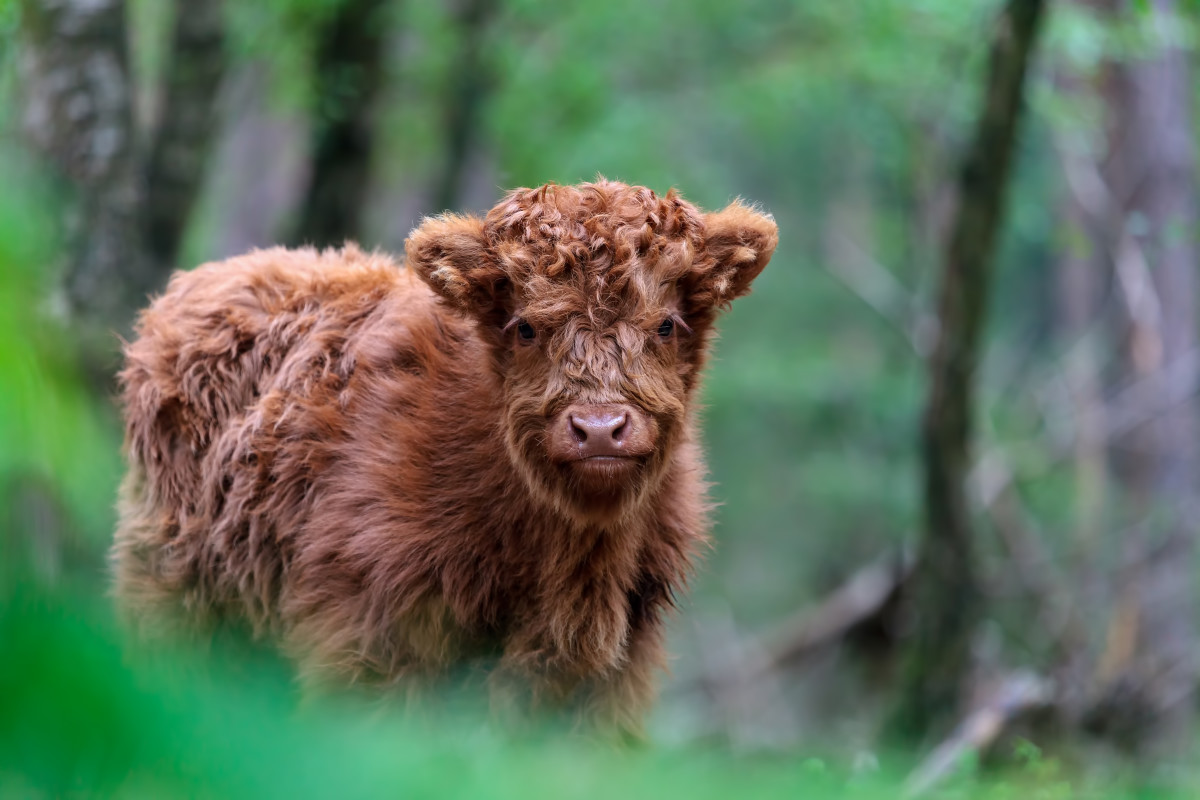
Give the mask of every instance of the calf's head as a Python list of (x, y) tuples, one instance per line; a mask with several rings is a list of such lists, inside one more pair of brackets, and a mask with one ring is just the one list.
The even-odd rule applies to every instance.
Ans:
[(602, 180), (598, 183), (513, 190), (483, 218), (449, 215), (425, 220), (406, 241), (407, 263), (446, 302), (475, 320), (490, 350), (503, 397), (502, 429), (508, 453), (518, 473), (535, 493), (573, 517), (600, 522), (623, 514), (661, 478), (683, 433), (716, 311), (744, 293), (768, 262), (778, 240), (774, 219), (738, 202), (718, 212), (704, 213), (672, 191), (661, 197), (646, 188)]

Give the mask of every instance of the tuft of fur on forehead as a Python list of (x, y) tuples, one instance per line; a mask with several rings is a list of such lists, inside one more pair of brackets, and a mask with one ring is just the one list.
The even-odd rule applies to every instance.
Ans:
[(772, 217), (738, 201), (717, 212), (704, 212), (672, 190), (662, 197), (647, 188), (601, 179), (576, 186), (547, 185), (513, 190), (482, 219), (452, 216), (428, 219), (412, 232), (406, 246), (409, 267), (447, 301), (474, 316), (501, 318), (519, 305), (533, 304), (532, 311), (554, 318), (579, 309), (580, 298), (561, 293), (566, 286), (586, 293), (586, 305), (593, 313), (617, 295), (653, 295), (665, 283), (677, 286), (681, 308), (702, 326), (710, 322), (714, 311), (749, 291), (750, 284), (768, 262), (778, 241), (777, 227)]
[(663, 279), (678, 279), (686, 272), (692, 255), (701, 248), (704, 225), (702, 213), (672, 190), (661, 197), (648, 188), (602, 180), (577, 186), (544, 185), (535, 189), (515, 189), (487, 214), (483, 233), (513, 279), (536, 277), (557, 278), (576, 269), (591, 273), (608, 273), (610, 281), (619, 280), (625, 272), (650, 264), (666, 270)]
[(512, 191), (485, 217), (483, 233), (487, 247), (512, 285), (512, 306), (519, 307), (523, 316), (555, 326), (572, 314), (584, 313), (596, 327), (604, 327), (622, 315), (659, 314), (663, 288), (680, 280), (691, 268), (694, 255), (702, 248), (703, 214), (672, 190), (664, 198), (647, 188), (603, 180), (578, 186), (549, 185)]

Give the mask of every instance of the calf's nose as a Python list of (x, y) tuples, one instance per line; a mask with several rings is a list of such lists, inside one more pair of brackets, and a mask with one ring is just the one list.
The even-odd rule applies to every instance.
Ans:
[(547, 453), (555, 462), (568, 462), (597, 457), (619, 457), (644, 458), (654, 451), (658, 433), (657, 426), (652, 418), (635, 406), (624, 404), (579, 404), (568, 407), (555, 417), (548, 430), (546, 441)]
[(618, 443), (623, 440), (627, 429), (628, 415), (624, 410), (617, 408), (598, 408), (575, 411), (568, 416), (575, 441), (585, 445), (591, 442), (593, 446), (601, 446), (608, 442)]

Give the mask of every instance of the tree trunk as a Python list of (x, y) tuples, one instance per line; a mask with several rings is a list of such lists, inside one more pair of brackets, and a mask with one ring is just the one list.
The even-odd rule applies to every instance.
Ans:
[(75, 207), (68, 224), (72, 252), (65, 278), (66, 296), (73, 314), (88, 327), (124, 331), (130, 311), (157, 282), (142, 245), (140, 228), (143, 192), (138, 165), (127, 48), (124, 0), (25, 0), (21, 8), (24, 39), (22, 74), (26, 99), (24, 124), (28, 134), (73, 186)]
[[(1189, 744), (1193, 713), (1191, 700), (1197, 678), (1194, 576), (1197, 500), (1197, 406), (1193, 393), (1117, 443), (1122, 479), (1138, 514), (1125, 538), (1129, 565), (1110, 638), (1130, 642), (1124, 653), (1111, 652), (1100, 673), (1107, 701), (1102, 710), (1112, 733), (1136, 751), (1149, 756), (1180, 755)], [(1115, 65), (1109, 98), (1112, 127), (1109, 174), (1120, 217), (1114, 222), (1139, 252), (1140, 271), (1125, 284), (1129, 296), (1141, 292), (1145, 300), (1131, 298), (1125, 373), (1132, 380), (1155, 381), (1194, 355), (1197, 344), (1197, 203), (1189, 66), (1185, 52), (1169, 44), (1170, 32), (1183, 24), (1175, 0), (1153, 0), (1146, 11), (1153, 29), (1161, 33), (1161, 47), (1153, 57)], [(1143, 285), (1130, 289), (1138, 274)], [(1116, 2), (1117, 11), (1130, 6)]]
[(322, 31), (316, 57), (317, 107), (313, 120), (312, 171), (302, 210), (291, 240), (298, 244), (310, 244), (320, 247), (335, 246), (361, 238), (374, 140), (374, 112), (383, 76), (384, 50), (387, 28), (383, 19), (391, 10), (386, 0), (345, 0)]
[(445, 146), (443, 164), (433, 180), (431, 196), (433, 212), (437, 213), (458, 208), (464, 181), (464, 173), (471, 147), (476, 143), (484, 102), (491, 87), (492, 78), (484, 51), (484, 40), (487, 29), (498, 8), (498, 0), (462, 0), (455, 20), (460, 39), (459, 56), (453, 61), (446, 91), (446, 104), (444, 108), (443, 135)]
[(117, 342), (110, 332), (127, 333), (134, 311), (146, 302), (146, 296), (160, 287), (173, 263), (194, 197), (202, 179), (212, 127), (212, 109), (223, 60), (220, 2), (191, 0), (179, 4), (163, 119), (152, 147), (139, 142), (134, 119), (124, 0), (23, 0), (22, 14), (25, 129), (71, 186), (76, 197), (67, 221), (72, 248), (65, 277), (66, 295), (72, 315), (84, 330), (88, 362), (98, 376), (108, 373)]
[(960, 175), (958, 203), (952, 220), (939, 288), (938, 313), (940, 331), (929, 361), (930, 388), (925, 407), (921, 437), (925, 523), (910, 606), (913, 622), (901, 700), (893, 721), (893, 730), (904, 737), (923, 737), (943, 728), (959, 706), (971, 666), (970, 643), (979, 614), (980, 596), (965, 482), (969, 470), (975, 378), (981, 332), (991, 283), (991, 269), (1022, 109), (1023, 85), (1044, 5), (1043, 0), (1009, 0), (1000, 16), (992, 40), (984, 105)]
[(220, 0), (185, 0), (177, 3), (170, 61), (166, 77), (166, 94), (147, 168), (146, 236), (149, 253), (159, 272), (175, 267), (187, 222), (200, 189), (215, 135), (217, 95), (226, 66), (225, 48), (224, 3)]

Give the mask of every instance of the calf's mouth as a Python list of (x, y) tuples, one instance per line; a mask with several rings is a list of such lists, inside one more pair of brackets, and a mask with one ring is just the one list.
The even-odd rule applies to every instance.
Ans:
[(621, 477), (636, 472), (645, 462), (647, 457), (637, 456), (613, 455), (596, 455), (578, 458), (566, 463), (568, 467), (575, 475), (583, 476), (612, 477)]

